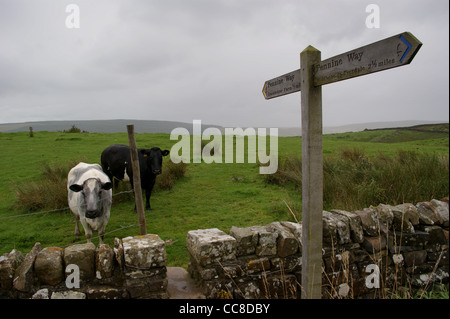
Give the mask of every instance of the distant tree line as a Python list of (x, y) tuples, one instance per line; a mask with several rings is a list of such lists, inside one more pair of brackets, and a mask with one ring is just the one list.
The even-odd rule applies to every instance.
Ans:
[(72, 125), (72, 127), (68, 130), (64, 130), (63, 133), (88, 133), (90, 132), (83, 130), (82, 132), (80, 128), (76, 127), (76, 125)]

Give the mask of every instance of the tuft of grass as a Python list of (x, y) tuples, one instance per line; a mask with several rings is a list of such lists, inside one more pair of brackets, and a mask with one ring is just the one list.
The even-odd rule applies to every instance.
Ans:
[(16, 186), (16, 193), (17, 197), (16, 202), (16, 208), (21, 211), (35, 211), (43, 209), (60, 209), (68, 206), (67, 197), (67, 175), (71, 168), (75, 166), (78, 162), (72, 161), (65, 164), (56, 164), (51, 166), (47, 163), (43, 163), (41, 170), (41, 179), (38, 181), (22, 183)]
[(287, 184), (291, 183), (300, 189), (302, 184), (302, 161), (300, 157), (294, 156), (287, 156), (280, 164), (279, 162), (279, 167), (276, 173), (272, 174), (263, 175), (265, 182), (269, 184), (273, 184), (283, 186)]
[(171, 161), (166, 161), (163, 165), (162, 173), (156, 178), (156, 189), (163, 190), (171, 190), (175, 182), (185, 176), (187, 169), (187, 164), (183, 162), (178, 163), (174, 163)]
[[(444, 155), (421, 153), (414, 151), (398, 150), (395, 156), (387, 156), (380, 152), (377, 156), (367, 157), (362, 149), (352, 149), (344, 148), (338, 156), (324, 158), (324, 208), (355, 210), (375, 204), (382, 203), (395, 205), (406, 202), (418, 202), (432, 198), (441, 198), (448, 195), (449, 183), (449, 157)], [(265, 182), (280, 185), (291, 183), (301, 190), (302, 179), (301, 166), (302, 162), (299, 157), (288, 157), (281, 164), (277, 173), (267, 177)]]
[[(68, 207), (67, 194), (67, 176), (71, 168), (78, 164), (79, 161), (70, 161), (65, 164), (59, 164), (51, 165), (47, 163), (43, 164), (41, 170), (41, 178), (37, 181), (20, 183), (16, 187), (16, 208), (21, 211), (36, 211), (44, 209), (60, 209)], [(186, 163), (175, 164), (169, 161), (164, 166), (163, 172), (156, 180), (156, 189), (163, 190), (168, 190), (172, 188), (175, 182), (184, 176), (186, 172)], [(132, 187), (123, 185), (128, 183), (120, 183), (120, 188), (114, 193), (130, 190)], [(127, 200), (131, 200), (135, 197), (129, 195), (114, 199), (120, 202)]]
[(418, 292), (414, 297), (418, 299), (449, 299), (449, 294), (448, 287), (443, 284), (439, 284), (434, 287), (430, 291)]

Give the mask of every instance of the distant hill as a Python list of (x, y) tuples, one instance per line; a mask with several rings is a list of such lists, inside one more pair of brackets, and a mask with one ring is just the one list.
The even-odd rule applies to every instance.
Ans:
[[(187, 123), (171, 121), (141, 120), (131, 120), (119, 119), (117, 120), (84, 120), (62, 121), (45, 121), (4, 124), (0, 124), (0, 132), (14, 132), (29, 131), (29, 127), (32, 127), (34, 132), (41, 131), (60, 131), (69, 130), (74, 125), (82, 131), (85, 131), (93, 133), (97, 132), (110, 133), (127, 132), (127, 125), (133, 124), (136, 133), (166, 133), (170, 134), (173, 129), (178, 128), (185, 128), (192, 134), (192, 123)], [(220, 129), (224, 129), (220, 126), (207, 124), (202, 124), (202, 128), (211, 127), (216, 127)]]
[[(395, 121), (391, 122), (377, 122), (363, 123), (353, 124), (341, 126), (332, 126), (323, 128), (323, 134), (330, 134), (352, 132), (358, 132), (366, 130), (387, 129), (413, 127), (420, 125), (431, 125), (444, 123), (441, 121)], [(301, 136), (301, 127), (280, 127), (279, 130), (279, 136)]]
[[(34, 132), (43, 131), (61, 131), (68, 130), (74, 125), (83, 131), (92, 132), (114, 133), (121, 132), (126, 132), (126, 126), (130, 124), (134, 124), (136, 133), (171, 133), (173, 129), (181, 127), (186, 129), (192, 134), (192, 123), (169, 121), (143, 120), (133, 120), (120, 119), (116, 120), (84, 120), (62, 121), (45, 121), (16, 123), (0, 124), (0, 132), (6, 133), (9, 132), (18, 132), (29, 131), (29, 127), (32, 127)], [(401, 121), (397, 122), (381, 122), (363, 123), (331, 127), (324, 127), (324, 134), (328, 134), (350, 132), (356, 132), (366, 130), (409, 127), (413, 126), (443, 123), (438, 121)], [(301, 136), (301, 127), (279, 127), (279, 136)], [(208, 127), (215, 127), (224, 132), (224, 127), (217, 125), (202, 123), (202, 130)]]

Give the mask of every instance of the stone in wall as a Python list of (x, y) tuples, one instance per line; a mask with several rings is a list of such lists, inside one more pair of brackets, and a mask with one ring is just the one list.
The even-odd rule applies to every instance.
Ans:
[(373, 236), (377, 236), (379, 235), (381, 230), (380, 229), (379, 223), (377, 221), (377, 212), (372, 208), (365, 208), (362, 210), (352, 212), (360, 216), (364, 235)]
[(384, 234), (377, 236), (365, 236), (362, 246), (366, 249), (367, 252), (372, 253), (376, 253), (386, 249), (387, 245), (387, 241), (386, 237)]
[(86, 299), (86, 294), (82, 292), (76, 291), (67, 290), (65, 291), (51, 291), (47, 288), (44, 288), (37, 291), (32, 295), (31, 299)]
[(302, 250), (302, 225), (301, 223), (287, 222), (281, 222), (281, 226), (282, 225), (288, 229), (293, 234), (297, 241), (299, 246), (299, 251), (301, 254)]
[(262, 272), (267, 271), (271, 269), (271, 265), (269, 259), (266, 257), (259, 257), (254, 255), (250, 255), (248, 256), (244, 256), (239, 258), (239, 268), (244, 272), (239, 275), (249, 275)]
[(262, 256), (272, 256), (277, 254), (277, 243), (278, 233), (272, 228), (268, 228), (264, 226), (253, 226), (249, 228), (258, 233), (258, 243), (256, 249), (256, 255), (261, 257)]
[(23, 261), (17, 269), (15, 274), (14, 283), (14, 289), (23, 292), (28, 292), (34, 289), (37, 284), (37, 278), (34, 271), (34, 263), (36, 258), (38, 254), (42, 249), (40, 243), (35, 243), (35, 244), (29, 253), (25, 257)]
[(115, 258), (113, 249), (109, 245), (105, 244), (100, 244), (96, 249), (95, 259), (96, 279), (105, 279), (110, 278), (114, 275), (115, 263)]
[(118, 265), (118, 269), (121, 271), (125, 268), (124, 254), (122, 242), (119, 238), (116, 237), (114, 240), (114, 248), (113, 248), (115, 259)]
[(438, 213), (434, 205), (429, 202), (420, 202), (416, 204), (417, 210), (419, 214), (419, 219), (421, 224), (428, 225), (442, 224), (442, 219)]
[(95, 278), (95, 256), (96, 248), (93, 243), (87, 243), (83, 244), (73, 245), (65, 248), (63, 253), (64, 263), (66, 267), (71, 264), (74, 264), (78, 266), (80, 271), (80, 280), (81, 284), (94, 278)]
[[(424, 242), (424, 248), (432, 248), (437, 244), (441, 244), (449, 241), (445, 234), (445, 230), (442, 228), (438, 226), (430, 226), (426, 225), (421, 227), (419, 229), (429, 235), (422, 235), (426, 237), (426, 242)], [(440, 247), (436, 247), (439, 249), (440, 251)]]
[(167, 288), (168, 284), (168, 280), (166, 276), (166, 272), (161, 272), (160, 276), (156, 276), (155, 273), (150, 274), (150, 273), (143, 271), (136, 271), (128, 273), (124, 282), (124, 286), (129, 294), (130, 298), (135, 299), (168, 299)]
[(31, 299), (50, 299), (49, 296), (49, 289), (47, 288), (43, 288), (38, 290), (32, 295)]
[(351, 241), (355, 242), (356, 243), (362, 243), (364, 238), (361, 217), (357, 214), (353, 212), (350, 212), (342, 210), (332, 210), (331, 212), (347, 218), (350, 229)]
[(237, 248), (236, 252), (236, 256), (239, 256), (255, 254), (257, 243), (258, 245), (258, 232), (254, 231), (249, 228), (240, 228), (233, 226), (230, 231), (230, 235), (236, 239), (236, 244)]
[(270, 269), (271, 271), (278, 272), (293, 272), (291, 273), (301, 272), (302, 266), (302, 256), (299, 254), (294, 254), (296, 255), (291, 255), (287, 257), (281, 257), (272, 258), (268, 261), (270, 261), (270, 268), (266, 268), (266, 269)]
[(9, 253), (6, 253), (0, 256), (0, 290), (10, 290), (13, 286), (13, 281), (15, 274), (16, 269), (18, 268), (24, 258), (21, 252), (14, 249)]
[(445, 227), (449, 227), (449, 204), (446, 202), (433, 199), (430, 203), (435, 209), (437, 214), (440, 218), (440, 220), (441, 224)]
[(384, 233), (388, 233), (393, 223), (394, 218), (394, 214), (392, 210), (393, 206), (382, 204), (381, 204), (377, 206), (370, 206), (371, 209), (375, 210), (377, 214), (376, 217), (376, 223), (379, 224), (380, 231)]
[(260, 281), (260, 290), (263, 294), (262, 298), (275, 299), (297, 299), (297, 279), (295, 275), (291, 274), (281, 274), (277, 275), (271, 276), (264, 278)]
[(426, 262), (427, 258), (427, 251), (425, 250), (419, 250), (415, 251), (407, 252), (403, 253), (404, 262), (407, 267), (414, 267), (423, 265)]
[(124, 287), (116, 287), (104, 286), (100, 285), (98, 286), (89, 286), (85, 291), (85, 292), (87, 299), (129, 299), (129, 295), (127, 291)]
[(186, 239), (186, 246), (191, 255), (200, 266), (205, 266), (213, 263), (231, 261), (236, 259), (236, 239), (233, 237), (216, 228), (211, 229), (195, 230), (188, 232)]
[(393, 227), (395, 231), (414, 233), (415, 230), (415, 226), (419, 225), (420, 220), (419, 219), (419, 214), (416, 207), (412, 204), (408, 203), (403, 203), (405, 204), (398, 205), (391, 208), (394, 216), (393, 221)]
[[(420, 287), (422, 288), (428, 286), (434, 286), (432, 285), (436, 282), (442, 283), (440, 282), (447, 282), (448, 284), (449, 276), (449, 272), (439, 268), (434, 271), (426, 273), (418, 274), (413, 274), (411, 277), (411, 281), (410, 281), (412, 286)], [(447, 288), (448, 290), (448, 285)]]
[(331, 216), (327, 211), (326, 213), (325, 210), (322, 218), (323, 228), (323, 244), (326, 245), (333, 245), (337, 243), (338, 242), (337, 227), (336, 221), (333, 217), (332, 219)]
[[(166, 266), (167, 262), (165, 246), (165, 242), (157, 235), (151, 234), (123, 238), (119, 247), (123, 247), (124, 275), (124, 286), (129, 294), (130, 298), (137, 299), (168, 299), (167, 288), (168, 283)], [(122, 259), (119, 255), (118, 260)]]
[(146, 269), (154, 267), (165, 267), (167, 264), (165, 246), (165, 244), (158, 235), (149, 234), (144, 236), (127, 237), (122, 239), (122, 244), (124, 252), (124, 261), (126, 267), (141, 269)]
[[(330, 230), (335, 227), (335, 235), (333, 231), (333, 236), (330, 237), (334, 240), (333, 244), (339, 244), (343, 245), (351, 242), (350, 233), (350, 227), (348, 218), (340, 214), (323, 211), (323, 220), (325, 229), (327, 224)], [(325, 235), (324, 238), (325, 241)]]
[(50, 299), (86, 299), (86, 294), (82, 292), (69, 290), (67, 291), (61, 291), (53, 292)]
[(278, 233), (277, 240), (277, 255), (280, 257), (286, 257), (294, 254), (298, 252), (299, 246), (299, 242), (292, 233), (279, 222), (275, 222), (268, 225), (268, 227), (274, 229)]
[(46, 247), (39, 252), (34, 263), (35, 273), (40, 283), (44, 285), (50, 285), (54, 286), (58, 284), (64, 280), (63, 252), (63, 249), (59, 247)]
[(51, 291), (47, 288), (44, 288), (37, 291), (37, 292), (32, 295), (31, 299), (86, 299), (86, 294), (82, 292), (76, 291), (67, 290), (65, 291)]

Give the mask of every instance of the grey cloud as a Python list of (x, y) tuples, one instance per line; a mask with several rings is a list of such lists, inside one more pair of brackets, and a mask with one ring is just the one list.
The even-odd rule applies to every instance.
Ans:
[[(227, 126), (298, 126), (300, 122), (300, 94), (295, 94), (268, 101), (264, 100), (261, 92), (264, 81), (299, 68), (299, 53), (310, 44), (322, 51), (322, 59), (409, 30), (425, 44), (410, 66), (323, 87), (324, 125), (337, 125), (378, 120), (439, 119), (448, 115), (448, 1), (432, 1), (376, 1), (381, 9), (381, 29), (365, 28), (366, 3), (356, 0), (282, 0), (171, 0), (159, 1), (119, 0), (42, 0), (36, 1), (0, 0), (0, 122), (13, 122), (34, 120), (128, 118), (171, 120), (189, 122), (195, 119)], [(79, 4), (81, 13), (81, 29), (70, 30), (65, 27), (65, 6), (70, 3)], [(421, 80), (433, 77), (434, 83)]]

